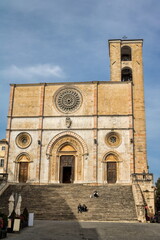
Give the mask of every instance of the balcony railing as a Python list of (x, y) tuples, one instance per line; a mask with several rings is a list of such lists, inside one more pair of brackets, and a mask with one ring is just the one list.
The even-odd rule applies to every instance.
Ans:
[(136, 173), (132, 174), (132, 179), (134, 183), (134, 181), (137, 182), (148, 181), (152, 181), (153, 179), (153, 174), (149, 173), (147, 173), (143, 172), (145, 173)]

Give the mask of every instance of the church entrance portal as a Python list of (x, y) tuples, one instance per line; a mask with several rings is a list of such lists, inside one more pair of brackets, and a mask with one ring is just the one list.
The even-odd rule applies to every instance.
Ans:
[(73, 183), (74, 179), (74, 168), (75, 156), (71, 155), (62, 155), (60, 158), (60, 182), (63, 183)]
[(19, 171), (19, 182), (23, 183), (27, 183), (26, 182), (28, 179), (28, 162), (20, 162)]
[(110, 183), (116, 183), (117, 179), (117, 167), (116, 162), (107, 162), (107, 182)]

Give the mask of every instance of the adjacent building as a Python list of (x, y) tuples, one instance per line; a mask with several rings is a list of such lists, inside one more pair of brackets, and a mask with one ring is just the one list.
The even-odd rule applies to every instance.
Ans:
[(6, 139), (1, 139), (0, 142), (0, 173), (6, 173), (6, 164), (5, 160), (6, 150), (7, 143)]

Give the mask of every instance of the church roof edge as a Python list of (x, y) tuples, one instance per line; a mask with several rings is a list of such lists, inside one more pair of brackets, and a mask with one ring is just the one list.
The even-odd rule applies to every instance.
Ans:
[(127, 82), (111, 81), (87, 81), (85, 82), (54, 82), (50, 83), (52, 82), (48, 83), (35, 83), (19, 84), (10, 84), (10, 86), (18, 87), (23, 86), (23, 87), (27, 86), (25, 87), (30, 86), (42, 86), (57, 85), (71, 85), (76, 84), (74, 85), (85, 84), (124, 84), (128, 83), (127, 84), (131, 82)]

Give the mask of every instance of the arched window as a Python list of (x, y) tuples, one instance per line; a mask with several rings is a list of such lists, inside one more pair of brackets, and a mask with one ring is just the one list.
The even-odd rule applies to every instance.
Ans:
[(121, 49), (121, 61), (131, 61), (132, 60), (131, 55), (131, 48), (128, 46), (123, 46)]
[(132, 81), (132, 70), (130, 68), (126, 67), (122, 69), (121, 77), (121, 81), (124, 81), (122, 82), (127, 81)]

